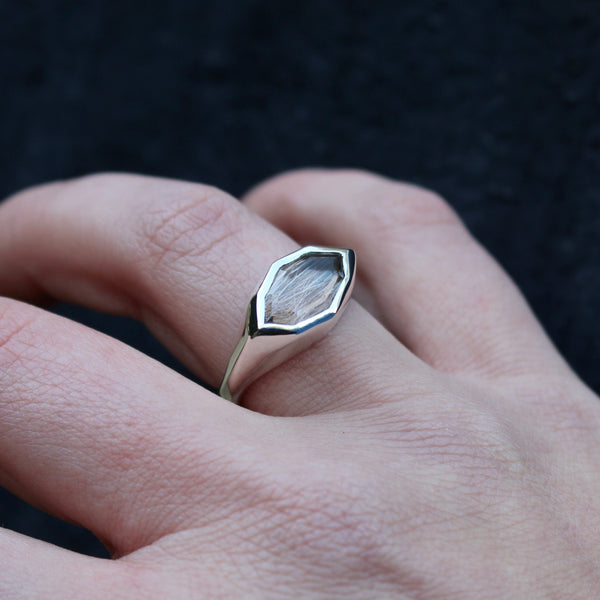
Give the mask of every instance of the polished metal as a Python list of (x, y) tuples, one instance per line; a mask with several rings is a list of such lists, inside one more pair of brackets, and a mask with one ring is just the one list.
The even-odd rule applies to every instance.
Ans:
[(354, 253), (351, 249), (307, 246), (278, 260), (273, 263), (248, 307), (243, 334), (230, 359), (219, 392), (222, 397), (235, 402), (248, 384), (267, 372), (313, 344), (326, 334), (335, 324), (341, 315), (352, 293), (356, 269)]

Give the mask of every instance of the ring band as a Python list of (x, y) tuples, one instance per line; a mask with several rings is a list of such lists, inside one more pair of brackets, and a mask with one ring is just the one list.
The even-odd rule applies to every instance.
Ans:
[(222, 397), (235, 402), (247, 385), (259, 377), (313, 344), (325, 335), (335, 324), (341, 315), (351, 295), (354, 284), (356, 267), (355, 254), (351, 249), (307, 246), (274, 262), (269, 269), (258, 290), (249, 303), (243, 334), (230, 359), (219, 392)]

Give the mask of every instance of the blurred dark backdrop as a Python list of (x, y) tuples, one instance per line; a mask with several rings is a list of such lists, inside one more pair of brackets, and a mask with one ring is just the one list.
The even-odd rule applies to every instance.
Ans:
[[(93, 0), (0, 1), (0, 198), (34, 183), (104, 170), (124, 170), (209, 182), (238, 195), (258, 181), (281, 170), (310, 165), (361, 167), (431, 187), (445, 196), (519, 284), (557, 345), (588, 385), (599, 391), (600, 223), (600, 11), (596, 0), (476, 0), (457, 3), (436, 0), (382, 1), (325, 0), (300, 2), (247, 0), (140, 2)], [(80, 551), (103, 555), (104, 551), (91, 535), (37, 512), (5, 492), (0, 492), (0, 524)], [(56, 310), (108, 332), (178, 368), (138, 324), (61, 305)]]

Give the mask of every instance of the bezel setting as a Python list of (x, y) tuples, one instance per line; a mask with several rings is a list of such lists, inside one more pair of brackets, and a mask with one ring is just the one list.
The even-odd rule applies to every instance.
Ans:
[[(276, 261), (271, 266), (252, 301), (253, 317), (252, 322), (254, 326), (251, 336), (262, 335), (298, 334), (327, 321), (336, 315), (343, 303), (348, 293), (350, 284), (353, 280), (355, 259), (353, 250), (341, 248), (331, 248), (315, 246), (307, 246)], [(266, 323), (266, 298), (279, 272), (283, 267), (313, 256), (333, 256), (340, 259), (343, 273), (342, 280), (337, 284), (337, 288), (328, 307), (315, 315), (304, 319), (294, 324)]]
[[(277, 260), (272, 264), (248, 306), (243, 334), (228, 363), (219, 391), (222, 397), (235, 403), (247, 385), (267, 372), (313, 344), (326, 334), (337, 322), (350, 298), (354, 286), (356, 267), (355, 253), (351, 249), (315, 246), (307, 246)], [(317, 312), (292, 324), (287, 323), (267, 322), (267, 297), (274, 284), (278, 274), (285, 266), (313, 257), (332, 256), (341, 260), (335, 268), (341, 267), (341, 280), (335, 283), (335, 290), (329, 299), (328, 305)], [(301, 271), (294, 275), (287, 273), (287, 277), (297, 277), (301, 280), (298, 284), (310, 284), (310, 280)], [(318, 295), (318, 287), (314, 293), (308, 288), (308, 294), (300, 294), (300, 297), (311, 299)], [(282, 285), (284, 290), (290, 283), (283, 281)], [(327, 278), (321, 280), (327, 284)]]

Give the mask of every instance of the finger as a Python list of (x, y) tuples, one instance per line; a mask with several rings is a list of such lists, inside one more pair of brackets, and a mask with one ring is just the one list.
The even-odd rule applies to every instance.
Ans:
[[(178, 357), (211, 385), (217, 386), (240, 336), (248, 302), (273, 261), (298, 247), (291, 239), (218, 190), (204, 186), (142, 177), (106, 175), (31, 190), (11, 200), (0, 210), (0, 261), (12, 267), (0, 271), (0, 292), (32, 299), (41, 293), (142, 319)], [(249, 407), (276, 414), (302, 414), (363, 401), (366, 392), (341, 395), (338, 382), (344, 378), (352, 390), (366, 389), (364, 373), (374, 363), (402, 365), (402, 374), (424, 366), (382, 329), (366, 311), (353, 306), (341, 320), (351, 321), (333, 331), (323, 343), (277, 369), (287, 385), (268, 374), (261, 383), (261, 394), (250, 388), (244, 399)], [(359, 337), (361, 352), (348, 346)]]
[[(90, 529), (118, 555), (130, 552), (199, 519), (209, 519), (246, 502), (244, 483), (255, 475), (255, 464), (265, 464), (262, 447), (280, 431), (275, 422), (226, 402), (138, 352), (113, 339), (62, 318), (13, 300), (0, 299), (0, 484), (26, 500), (55, 515)], [(286, 449), (279, 444), (283, 456)]]
[(499, 266), (472, 237), (449, 206), (431, 192), (363, 172), (306, 170), (280, 176), (257, 187), (244, 199), (247, 205), (300, 242), (351, 246), (356, 249), (359, 275), (369, 292), (374, 311), (397, 337), (428, 363), (441, 370), (490, 377), (530, 375), (552, 367), (562, 370), (567, 368), (542, 330), (517, 288)]
[(5, 600), (32, 600), (54, 598), (64, 600), (95, 599), (99, 600), (125, 598), (124, 592), (127, 588), (128, 579), (123, 566), (113, 562), (84, 556), (58, 548), (46, 543), (26, 537), (4, 529), (0, 529), (0, 599)]

